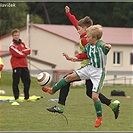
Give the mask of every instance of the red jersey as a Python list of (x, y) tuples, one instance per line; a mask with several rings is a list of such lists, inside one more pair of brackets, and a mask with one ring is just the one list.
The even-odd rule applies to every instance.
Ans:
[(13, 69), (15, 68), (22, 67), (20, 68), (24, 67), (22, 68), (27, 67), (28, 67), (27, 58), (26, 57), (29, 53), (30, 55), (30, 49), (28, 48), (27, 47), (24, 42), (19, 41), (21, 42), (19, 43), (15, 43), (17, 42), (13, 40), (9, 46), (9, 50), (12, 56), (11, 57), (10, 62)]

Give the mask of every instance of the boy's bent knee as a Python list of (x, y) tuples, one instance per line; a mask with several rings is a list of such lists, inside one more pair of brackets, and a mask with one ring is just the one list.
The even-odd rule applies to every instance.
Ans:
[(93, 101), (96, 101), (94, 102), (99, 101), (99, 94), (94, 92), (92, 92), (92, 97)]
[(71, 82), (73, 79), (74, 78), (70, 75), (67, 75), (65, 78), (65, 79), (67, 82)]
[(75, 72), (73, 72), (73, 73), (66, 76), (65, 79), (67, 82), (71, 82), (72, 81), (80, 79), (79, 78)]

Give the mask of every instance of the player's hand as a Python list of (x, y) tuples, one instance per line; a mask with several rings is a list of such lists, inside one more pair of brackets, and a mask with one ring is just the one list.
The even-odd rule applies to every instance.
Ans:
[(111, 44), (106, 44), (104, 45), (106, 49), (111, 49), (112, 48)]
[(64, 53), (63, 52), (63, 57), (64, 55), (67, 60), (71, 60), (71, 58), (68, 54)]
[(65, 6), (65, 11), (66, 13), (70, 12), (70, 8), (67, 6)]

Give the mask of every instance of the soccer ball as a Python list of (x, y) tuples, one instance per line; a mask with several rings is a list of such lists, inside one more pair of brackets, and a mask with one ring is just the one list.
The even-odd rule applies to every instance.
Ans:
[(44, 86), (49, 85), (51, 83), (52, 77), (48, 72), (43, 72), (39, 73), (37, 77), (37, 81), (39, 85)]

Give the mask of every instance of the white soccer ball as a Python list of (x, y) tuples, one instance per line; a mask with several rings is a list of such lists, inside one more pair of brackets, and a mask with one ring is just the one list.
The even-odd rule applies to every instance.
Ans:
[(37, 77), (37, 81), (39, 85), (44, 86), (49, 85), (51, 83), (52, 77), (48, 72), (43, 72), (39, 73)]

